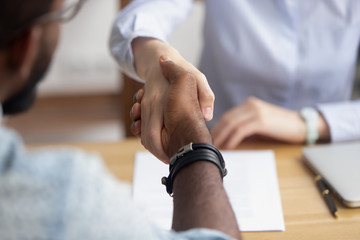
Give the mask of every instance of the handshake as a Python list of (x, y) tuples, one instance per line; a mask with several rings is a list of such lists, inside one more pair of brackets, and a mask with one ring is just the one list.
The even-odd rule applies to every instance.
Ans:
[(179, 148), (191, 142), (197, 143), (198, 142), (212, 144), (212, 137), (207, 127), (199, 104), (197, 88), (197, 82), (195, 76), (191, 73), (186, 71), (168, 58), (164, 57), (160, 57), (159, 63), (164, 77), (168, 82), (164, 92), (162, 94), (163, 112), (161, 113), (162, 117), (161, 129), (156, 130), (150, 126), (146, 124), (147, 119), (143, 119), (142, 116), (146, 116), (147, 107), (152, 105), (151, 99), (144, 98), (144, 89), (140, 89), (134, 96), (134, 104), (131, 110), (130, 116), (133, 122), (131, 129), (134, 135), (141, 138), (142, 144), (157, 157), (166, 163), (169, 163), (169, 159), (177, 152)]

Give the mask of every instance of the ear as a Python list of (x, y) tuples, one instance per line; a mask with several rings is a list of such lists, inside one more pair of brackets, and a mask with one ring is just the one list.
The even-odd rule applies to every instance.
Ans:
[(8, 61), (7, 61), (9, 69), (18, 73), (23, 79), (27, 79), (30, 74), (31, 70), (37, 54), (41, 41), (42, 28), (38, 26), (34, 26), (27, 31), (24, 35), (13, 41), (10, 45), (8, 49)]

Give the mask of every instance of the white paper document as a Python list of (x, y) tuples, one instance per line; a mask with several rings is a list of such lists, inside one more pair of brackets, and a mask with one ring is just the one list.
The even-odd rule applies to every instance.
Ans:
[[(284, 231), (285, 229), (280, 195), (277, 178), (276, 165), (273, 151), (222, 151), (228, 173), (224, 180), (224, 185), (238, 221), (241, 231)], [(135, 157), (135, 164), (133, 184), (133, 193), (135, 202), (140, 206), (151, 220), (161, 228), (170, 229), (172, 220), (172, 199), (166, 192), (165, 186), (161, 184), (161, 178), (168, 175), (169, 171), (168, 166), (161, 162), (148, 152), (138, 152)]]

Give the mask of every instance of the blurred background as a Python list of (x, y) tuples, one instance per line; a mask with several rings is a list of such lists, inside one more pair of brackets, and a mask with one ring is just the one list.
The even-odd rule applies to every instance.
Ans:
[[(108, 41), (112, 23), (120, 7), (120, 0), (104, 0), (100, 1), (89, 1), (75, 19), (69, 23), (64, 24), (59, 48), (47, 77), (39, 87), (39, 98), (33, 108), (26, 113), (5, 119), (6, 124), (16, 129), (24, 138), (26, 143), (97, 141), (117, 141), (125, 138), (125, 130), (124, 119), (128, 118), (128, 113), (122, 113), (120, 95), (123, 84), (123, 80), (115, 62), (111, 57), (108, 46)], [(200, 2), (195, 2), (195, 6), (191, 15), (185, 22), (181, 24), (171, 36), (169, 42), (179, 50), (183, 56), (195, 65), (197, 65), (202, 47), (202, 23), (204, 16), (204, 5)], [(353, 98), (360, 98), (360, 67), (358, 67), (357, 81), (355, 81)]]

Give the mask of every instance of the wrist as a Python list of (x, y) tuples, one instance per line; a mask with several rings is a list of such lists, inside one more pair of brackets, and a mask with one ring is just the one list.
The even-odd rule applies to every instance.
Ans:
[(177, 152), (181, 147), (186, 145), (190, 143), (190, 142), (197, 143), (202, 143), (213, 144), (213, 141), (210, 133), (203, 119), (200, 119), (196, 121), (193, 121), (193, 123), (188, 124), (184, 122), (183, 124), (179, 124), (179, 128), (178, 126), (173, 133), (174, 134), (171, 134), (167, 153), (168, 153), (169, 158), (170, 157), (177, 153)]
[(227, 170), (225, 167), (225, 163), (223, 158), (221, 154), (217, 148), (210, 144), (204, 143), (190, 143), (180, 148), (178, 152), (170, 159), (170, 164), (169, 168), (170, 172), (168, 177), (162, 177), (162, 184), (166, 186), (167, 191), (172, 197), (173, 189), (173, 183), (176, 176), (182, 169), (198, 161), (207, 161), (212, 163), (218, 167), (221, 178), (227, 175)]
[(161, 72), (159, 64), (159, 58), (162, 56), (167, 56), (174, 60), (179, 59), (180, 55), (177, 50), (168, 45), (160, 40), (154, 38), (144, 37), (137, 37), (132, 42), (132, 49), (134, 57), (134, 65), (137, 72), (140, 77), (145, 80), (152, 79), (149, 77), (153, 74), (154, 70)]
[(319, 140), (326, 141), (330, 141), (331, 136), (330, 135), (330, 129), (323, 115), (320, 112), (318, 123), (318, 128)]
[(300, 112), (300, 115), (303, 119), (306, 125), (306, 143), (308, 144), (312, 144), (316, 143), (319, 137), (318, 130), (318, 125), (319, 113), (315, 108), (309, 107), (304, 107), (306, 108), (302, 108)]

